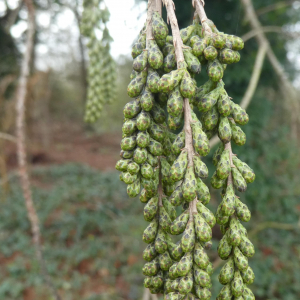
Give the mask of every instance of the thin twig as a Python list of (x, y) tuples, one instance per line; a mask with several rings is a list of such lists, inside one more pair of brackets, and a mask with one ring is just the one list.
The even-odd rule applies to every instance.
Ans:
[(253, 6), (252, 0), (240, 0), (244, 8), (247, 20), (249, 20), (251, 26), (253, 30), (257, 30), (258, 34), (256, 36), (257, 41), (260, 46), (265, 44), (267, 47), (267, 56), (274, 70), (281, 82), (281, 86), (283, 90), (283, 94), (287, 100), (290, 104), (291, 109), (292, 131), (292, 136), (296, 141), (297, 135), (297, 128), (296, 124), (300, 122), (299, 115), (299, 110), (300, 110), (297, 92), (292, 84), (289, 80), (285, 71), (283, 67), (276, 57), (272, 48), (268, 40), (262, 30), (261, 31), (262, 26), (258, 19)]
[[(177, 65), (178, 70), (181, 66), (181, 64), (184, 60), (183, 52), (182, 47), (183, 43), (180, 34), (177, 19), (175, 13), (175, 7), (173, 1), (169, 0), (165, 0), (164, 2), (166, 6), (168, 17), (170, 21), (172, 30), (173, 40), (175, 49)], [(187, 150), (188, 156), (188, 167), (193, 167), (193, 158), (195, 151), (194, 151), (192, 135), (191, 122), (191, 110), (188, 98), (184, 98), (184, 120), (185, 142), (185, 150)], [(197, 196), (190, 204), (189, 209), (190, 207), (190, 214), (197, 213), (196, 205), (197, 201)]]
[(155, 0), (149, 0), (148, 3), (147, 15), (146, 26), (146, 49), (149, 49), (149, 41), (153, 39), (152, 26), (152, 15), (154, 10), (156, 6)]
[(184, 61), (184, 57), (182, 49), (183, 43), (181, 38), (177, 19), (175, 13), (175, 6), (172, 0), (163, 0), (163, 2), (166, 7), (168, 18), (169, 24), (170, 22), (172, 32), (174, 48), (175, 48), (175, 52), (177, 64), (177, 68), (180, 68), (180, 64)]
[(241, 37), (243, 40), (245, 42), (256, 36), (257, 34), (262, 33), (274, 32), (275, 33), (283, 33), (283, 31), (282, 27), (278, 26), (265, 26), (258, 29), (253, 29), (248, 32), (242, 36)]
[(162, 13), (162, 0), (156, 0), (156, 10), (159, 14), (161, 17)]
[(256, 90), (262, 70), (263, 65), (267, 50), (267, 48), (265, 44), (264, 44), (260, 46), (257, 54), (255, 63), (253, 69), (252, 75), (249, 84), (241, 102), (240, 105), (243, 109), (247, 109)]
[(279, 26), (265, 26), (258, 30), (254, 29), (245, 34), (241, 37), (243, 40), (245, 42), (256, 36), (257, 34), (262, 33), (278, 33), (290, 38), (296, 38), (300, 36), (300, 32), (299, 31), (293, 32), (291, 32), (283, 30), (283, 28)]
[(290, 230), (294, 230), (299, 229), (299, 224), (289, 224), (274, 222), (265, 222), (258, 224), (256, 227), (249, 231), (248, 235), (250, 236), (248, 237), (252, 237), (256, 235), (261, 231), (268, 229), (273, 229)]
[(15, 137), (12, 135), (5, 133), (0, 132), (0, 139), (3, 139), (16, 143), (17, 141), (16, 137)]
[(206, 33), (207, 32), (208, 34), (212, 34), (212, 30), (208, 24), (206, 22), (208, 19), (206, 13), (204, 9), (204, 1), (202, 0), (192, 0), (192, 3), (198, 15), (202, 25)]
[(25, 104), (27, 93), (27, 86), (30, 69), (30, 63), (31, 63), (34, 44), (35, 28), (35, 9), (32, 0), (24, 0), (28, 10), (28, 28), (27, 33), (26, 48), (22, 62), (20, 76), (18, 85), (16, 105), (16, 124), (17, 150), (20, 179), (28, 215), (30, 221), (33, 238), (33, 242), (35, 246), (36, 254), (46, 283), (51, 290), (56, 300), (61, 300), (55, 289), (48, 274), (42, 252), (41, 239), (41, 235), (39, 225), (39, 220), (34, 205), (30, 186), (30, 182), (27, 167), (27, 158), (25, 142), (26, 138), (25, 129)]
[(278, 2), (274, 4), (272, 4), (257, 10), (256, 13), (259, 16), (270, 12), (275, 10), (283, 8), (287, 6), (291, 5), (297, 1), (295, 0), (291, 0), (293, 1), (284, 1)]

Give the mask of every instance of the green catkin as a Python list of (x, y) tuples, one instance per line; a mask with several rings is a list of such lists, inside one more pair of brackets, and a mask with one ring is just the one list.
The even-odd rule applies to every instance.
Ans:
[[(183, 41), (183, 61), (179, 62), (177, 67), (173, 37), (168, 35), (168, 27), (160, 15), (155, 11), (151, 17), (153, 38), (146, 43), (146, 27), (142, 30), (132, 50), (133, 62), (133, 70), (128, 87), (128, 95), (134, 99), (126, 104), (123, 111), (125, 119), (122, 129), (121, 156), (115, 167), (121, 172), (120, 179), (128, 185), (127, 190), (129, 196), (134, 197), (139, 194), (139, 201), (144, 204), (144, 219), (150, 223), (143, 233), (143, 240), (148, 244), (143, 254), (145, 265), (143, 269), (145, 287), (149, 288), (151, 293), (164, 293), (164, 300), (179, 300), (192, 296), (199, 300), (211, 299), (211, 277), (213, 268), (205, 251), (211, 247), (212, 229), (217, 221), (220, 226), (223, 237), (218, 247), (218, 253), (221, 259), (226, 261), (219, 275), (219, 280), (224, 286), (217, 299), (254, 299), (251, 291), (245, 286), (254, 282), (254, 274), (248, 263), (248, 259), (254, 255), (254, 248), (241, 221), (246, 222), (250, 220), (251, 214), (246, 205), (235, 195), (236, 191), (244, 192), (248, 184), (254, 181), (255, 175), (252, 169), (233, 154), (229, 143), (233, 141), (237, 146), (245, 145), (246, 137), (240, 126), (246, 124), (249, 118), (246, 112), (228, 96), (222, 79), (227, 65), (237, 62), (240, 58), (238, 51), (244, 47), (240, 38), (219, 32), (211, 20), (206, 21), (214, 34), (209, 36), (196, 19), (191, 26), (181, 30), (180, 34)], [(212, 158), (216, 169), (211, 179), (213, 188), (222, 189), (222, 200), (215, 216), (206, 206), (211, 198), (208, 186), (201, 180), (209, 177), (208, 169), (201, 158), (209, 153), (209, 139), (217, 133), (222, 142)], [(201, 71), (201, 65), (205, 66), (209, 80), (200, 87), (196, 86), (195, 75)], [(186, 117), (186, 98), (190, 106), (190, 127), (188, 131), (184, 122)], [(190, 139), (189, 132), (191, 132), (193, 151), (191, 155), (186, 144)], [(181, 235), (176, 245), (170, 238), (170, 235)], [(200, 118), (193, 109), (200, 110)]]
[[(111, 103), (116, 99), (116, 84), (117, 80), (116, 69), (116, 65), (110, 54), (110, 45), (111, 39), (106, 25), (109, 20), (109, 13), (106, 7), (101, 9), (100, 6), (101, 0), (97, 0), (95, 1), (84, 1), (83, 5), (84, 9), (81, 19), (80, 30), (82, 35), (88, 38), (88, 42), (87, 45), (90, 62), (89, 63), (87, 80), (88, 84), (85, 117), (85, 122), (94, 123), (100, 116), (104, 105)], [(101, 40), (97, 39), (95, 32), (99, 30), (103, 31)]]

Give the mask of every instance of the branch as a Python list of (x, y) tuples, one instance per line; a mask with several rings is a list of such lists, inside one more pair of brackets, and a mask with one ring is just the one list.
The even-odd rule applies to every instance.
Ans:
[(149, 41), (153, 39), (154, 39), (152, 31), (152, 16), (154, 9), (156, 6), (155, 0), (149, 0), (148, 3), (147, 15), (146, 26), (146, 49), (150, 48), (149, 47)]
[(300, 121), (299, 116), (299, 110), (300, 110), (297, 92), (292, 84), (289, 80), (282, 66), (275, 55), (273, 50), (268, 40), (264, 34), (261, 29), (262, 27), (255, 12), (252, 1), (250, 0), (240, 0), (244, 8), (247, 19), (250, 21), (251, 28), (259, 32), (256, 36), (259, 45), (261, 46), (265, 44), (267, 48), (267, 56), (274, 70), (281, 82), (282, 83), (278, 86), (282, 89), (283, 95), (287, 101), (289, 101), (290, 110), (291, 118), (291, 134), (294, 139), (297, 139), (297, 125)]
[(256, 13), (258, 16), (271, 12), (271, 11), (286, 7), (287, 6), (291, 5), (297, 1), (295, 0), (291, 0), (293, 1), (283, 1), (273, 4), (267, 6), (257, 10)]
[(258, 29), (254, 29), (250, 31), (242, 36), (241, 37), (243, 40), (245, 42), (252, 38), (261, 33), (273, 32), (278, 33), (283, 33), (282, 27), (278, 26), (265, 26)]
[(56, 300), (61, 300), (53, 285), (47, 272), (42, 252), (41, 239), (41, 235), (39, 225), (39, 220), (34, 205), (30, 186), (30, 182), (27, 167), (27, 158), (25, 142), (26, 137), (25, 130), (25, 102), (27, 94), (27, 87), (30, 70), (30, 65), (32, 58), (35, 30), (35, 9), (32, 0), (24, 0), (28, 10), (28, 28), (27, 33), (26, 48), (22, 62), (20, 76), (18, 86), (16, 104), (16, 125), (17, 147), (17, 152), (19, 168), (19, 173), (28, 216), (30, 223), (37, 257), (46, 283), (50, 289), (51, 289)]
[(180, 64), (184, 61), (184, 57), (182, 49), (183, 43), (181, 38), (178, 24), (177, 19), (175, 13), (175, 6), (172, 0), (163, 0), (164, 4), (166, 7), (168, 18), (168, 22), (170, 23), (172, 32), (174, 48), (175, 48), (175, 52), (177, 64), (177, 68), (180, 68)]
[(161, 17), (162, 13), (162, 0), (156, 0), (156, 9), (155, 9), (160, 15)]
[(204, 29), (208, 34), (212, 34), (212, 30), (208, 24), (206, 22), (208, 19), (206, 13), (204, 9), (204, 0), (192, 0), (192, 4), (195, 9), (197, 14), (198, 14), (199, 18)]
[(4, 139), (15, 143), (17, 142), (17, 138), (15, 136), (5, 133), (0, 132), (0, 139)]
[(241, 37), (243, 40), (245, 42), (254, 37), (258, 34), (261, 33), (269, 33), (267, 32), (277, 33), (281, 34), (286, 35), (291, 38), (295, 38), (299, 37), (300, 33), (300, 32), (296, 31), (297, 32), (291, 32), (285, 31), (281, 28), (283, 27), (275, 26), (265, 26), (260, 29), (262, 30), (252, 30), (245, 34)]
[(248, 233), (249, 237), (255, 236), (258, 233), (266, 229), (273, 229), (290, 230), (294, 230), (299, 229), (299, 224), (289, 224), (274, 222), (264, 222), (259, 224)]
[(256, 90), (258, 83), (262, 70), (263, 65), (267, 50), (267, 46), (264, 44), (260, 46), (258, 51), (253, 69), (250, 81), (246, 91), (242, 100), (240, 104), (241, 107), (246, 110), (249, 105)]

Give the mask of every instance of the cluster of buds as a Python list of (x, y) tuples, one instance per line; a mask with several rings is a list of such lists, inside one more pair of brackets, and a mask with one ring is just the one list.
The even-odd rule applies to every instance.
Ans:
[[(87, 43), (89, 58), (88, 76), (87, 78), (88, 84), (86, 108), (85, 117), (85, 121), (92, 123), (96, 121), (100, 116), (104, 104), (112, 102), (116, 97), (116, 65), (110, 54), (110, 43), (112, 40), (107, 29), (106, 24), (109, 19), (109, 13), (107, 9), (108, 8), (100, 9), (101, 0), (85, 0), (83, 4), (84, 8), (81, 21), (81, 33), (90, 40)], [(102, 35), (101, 39), (98, 38), (95, 31), (97, 29), (102, 31)]]
[[(217, 300), (253, 300), (254, 296), (247, 285), (253, 283), (254, 275), (248, 264), (248, 258), (254, 254), (254, 248), (247, 236), (247, 232), (239, 221), (249, 221), (251, 213), (235, 194), (235, 190), (245, 191), (248, 183), (253, 182), (255, 176), (252, 170), (231, 152), (231, 139), (238, 145), (244, 145), (246, 141), (245, 134), (239, 126), (248, 123), (248, 115), (240, 106), (234, 103), (225, 90), (222, 79), (227, 65), (240, 61), (239, 51), (244, 47), (241, 38), (218, 32), (212, 21), (206, 20), (210, 30), (204, 29), (196, 18), (191, 26), (180, 30), (174, 21), (174, 7), (171, 0), (165, 0), (168, 16), (172, 25), (172, 35), (168, 35), (168, 27), (158, 12), (149, 5), (147, 22), (132, 49), (133, 67), (128, 88), (128, 95), (134, 99), (125, 105), (120, 158), (115, 167), (121, 172), (120, 179), (127, 184), (127, 192), (130, 197), (138, 197), (144, 205), (144, 219), (150, 223), (143, 233), (143, 239), (148, 245), (143, 254), (146, 263), (143, 269), (145, 287), (149, 288), (151, 293), (163, 293), (166, 300), (181, 300), (190, 296), (203, 300), (211, 299), (211, 278), (213, 267), (206, 252), (211, 247), (212, 229), (216, 222), (221, 225), (221, 230), (224, 235), (218, 248), (220, 257), (227, 260), (219, 277), (221, 283), (225, 285), (219, 295)], [(206, 206), (210, 200), (210, 192), (203, 180), (209, 176), (207, 167), (201, 158), (210, 152), (209, 140), (215, 133), (219, 135), (222, 143), (214, 156), (214, 164), (218, 167), (210, 182), (214, 188), (223, 188), (222, 195), (223, 199), (215, 216)], [(198, 88), (194, 76), (201, 71), (202, 64), (207, 66), (208, 81)], [(194, 108), (199, 108), (200, 119), (194, 111)], [(182, 234), (175, 244), (174, 236)]]

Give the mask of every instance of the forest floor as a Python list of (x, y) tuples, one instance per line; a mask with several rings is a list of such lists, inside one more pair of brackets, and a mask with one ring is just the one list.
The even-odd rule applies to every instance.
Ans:
[[(28, 133), (29, 137), (27, 141), (28, 154), (30, 163), (34, 166), (39, 165), (63, 164), (72, 162), (84, 164), (98, 170), (107, 171), (114, 170), (115, 164), (119, 158), (121, 133), (105, 133), (101, 134), (89, 133), (82, 126), (77, 123), (64, 123), (56, 123), (52, 126), (47, 138), (44, 137), (40, 129), (36, 128)], [(7, 142), (5, 146), (5, 152), (6, 162), (8, 170), (15, 169), (17, 165), (16, 152), (16, 147), (14, 143)]]

